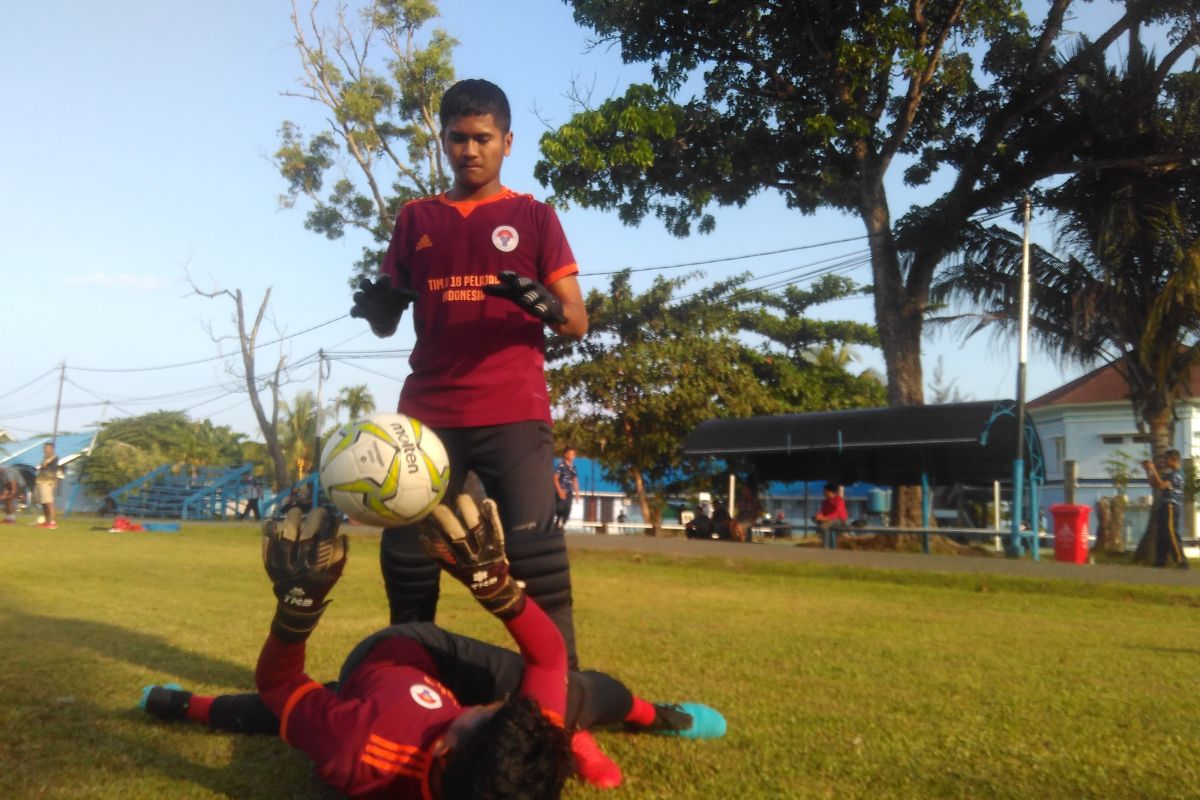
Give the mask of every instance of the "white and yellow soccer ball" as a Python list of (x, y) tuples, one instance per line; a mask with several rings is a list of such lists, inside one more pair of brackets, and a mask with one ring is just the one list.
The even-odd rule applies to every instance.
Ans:
[(406, 415), (388, 413), (345, 424), (330, 437), (323, 450), (321, 465), (321, 480), (325, 492), (338, 508), (352, 519), (361, 523), (387, 528), (412, 524), (424, 518), (444, 498), (450, 475), (448, 457), (440, 439), (419, 421)]

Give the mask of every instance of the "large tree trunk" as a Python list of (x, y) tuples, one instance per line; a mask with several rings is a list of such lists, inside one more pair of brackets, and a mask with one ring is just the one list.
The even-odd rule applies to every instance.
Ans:
[[(893, 407), (924, 404), (923, 372), (921, 360), (921, 342), (924, 312), (928, 297), (928, 281), (915, 281), (915, 287), (907, 286), (901, 270), (898, 251), (892, 232), (886, 196), (881, 179), (863, 189), (860, 212), (869, 235), (876, 321), (887, 374), (888, 403)], [(892, 524), (904, 527), (918, 527), (921, 523), (921, 491), (915, 486), (896, 487), (892, 513)]]

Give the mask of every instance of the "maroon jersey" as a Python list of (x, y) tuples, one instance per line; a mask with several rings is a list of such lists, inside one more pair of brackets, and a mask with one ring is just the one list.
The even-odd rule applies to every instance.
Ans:
[(407, 203), (400, 211), (381, 272), (420, 293), (412, 310), (417, 342), (410, 358), (411, 372), (402, 389), (398, 410), (434, 427), (475, 427), (533, 420), (551, 421), (549, 399), (545, 381), (543, 324), (506, 299), (487, 296), (481, 288), (498, 282), (497, 273), (507, 270), (548, 285), (579, 271), (553, 208), (505, 188), (495, 195), (476, 202), (451, 202), (444, 194)]
[[(428, 799), (433, 745), (463, 709), (450, 691), (440, 683), (433, 657), (416, 641), (397, 636), (380, 641), (334, 693), (304, 674), (305, 644), (288, 645), (271, 636), (262, 649), (256, 672), (256, 681), (263, 700), (279, 718), (282, 739), (311, 757), (321, 780), (349, 797)], [(505, 623), (520, 648), (526, 664), (520, 694), (534, 698), (551, 718), (560, 724), (566, 709), (567, 659), (562, 637), (545, 613), (530, 599), (521, 615)]]

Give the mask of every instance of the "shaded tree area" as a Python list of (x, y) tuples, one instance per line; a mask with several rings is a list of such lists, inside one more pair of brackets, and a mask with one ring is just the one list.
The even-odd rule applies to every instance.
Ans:
[[(713, 2), (702, 0), (571, 0), (576, 22), (596, 32), (598, 43), (617, 45), (625, 62), (651, 64), (652, 84), (638, 84), (592, 108), (587, 97), (577, 97), (581, 108), (568, 122), (543, 136), (536, 176), (562, 202), (615, 211), (629, 225), (654, 215), (677, 237), (713, 229), (712, 205), (741, 206), (760, 191), (777, 191), (800, 214), (829, 206), (858, 216), (869, 236), (876, 321), (887, 371), (889, 404), (923, 403), (921, 339), (933, 275), (944, 258), (959, 248), (966, 225), (978, 213), (1002, 208), (1039, 180), (1080, 168), (1077, 152), (1092, 132), (1058, 124), (1057, 105), (1080, 77), (1117, 42), (1148, 22), (1172, 24), (1172, 45), (1155, 76), (1160, 86), (1180, 58), (1196, 47), (1198, 24), (1193, 0), (1149, 0), (1119, 4), (1120, 16), (1093, 38), (1080, 35), (1067, 23), (1091, 7), (1081, 0), (1050, 0), (1040, 21), (1031, 21), (1019, 0), (906, 0), (894, 3)], [(929, 199), (895, 226), (885, 180), (893, 164), (903, 159), (909, 187), (931, 186)]]
[[(945, 258), (959, 249), (972, 219), (1010, 206), (1032, 185), (1082, 168), (1079, 152), (1093, 131), (1062, 124), (1059, 106), (1069, 100), (1079, 80), (1120, 41), (1135, 36), (1141, 25), (1162, 24), (1170, 29), (1171, 45), (1153, 76), (1160, 87), (1184, 55), (1196, 49), (1200, 25), (1193, 0), (1117, 1), (1117, 19), (1089, 38), (1069, 24), (1092, 7), (1086, 0), (1051, 0), (1035, 22), (1019, 0), (904, 0), (894, 3), (713, 2), (697, 0), (570, 0), (576, 21), (595, 32), (598, 44), (618, 46), (625, 62), (650, 64), (652, 79), (591, 107), (590, 98), (577, 96), (580, 109), (568, 122), (543, 136), (536, 177), (553, 190), (555, 201), (615, 211), (627, 225), (656, 216), (674, 236), (713, 230), (712, 206), (741, 206), (762, 191), (776, 192), (799, 214), (832, 207), (862, 220), (870, 252), (875, 319), (887, 373), (887, 401), (893, 407), (924, 403), (921, 345), (934, 274)], [(895, 221), (886, 178), (899, 161), (908, 187), (927, 187), (927, 198)], [(893, 518), (901, 524), (918, 524), (919, 494), (912, 486), (899, 488)]]
[(194, 421), (181, 411), (158, 411), (147, 414), (102, 423), (92, 453), (83, 461), (82, 473), (84, 481), (99, 493), (106, 494), (159, 467), (169, 463), (181, 468), (215, 465), (237, 465), (253, 459), (253, 448), (248, 449), (243, 434), (236, 433), (226, 426), (215, 426), (208, 420)]
[(333, 240), (343, 237), (348, 229), (364, 232), (371, 238), (354, 267), (355, 275), (374, 274), (384, 254), (397, 211), (405, 201), (442, 192), (449, 184), (443, 168), (437, 114), (441, 96), (455, 78), (451, 58), (456, 41), (438, 27), (426, 34), (423, 29), (439, 15), (433, 0), (374, 0), (355, 12), (339, 1), (328, 20), (322, 18), (320, 3), (313, 1), (304, 14), (293, 1), (291, 14), (301, 69), (298, 90), (283, 92), (322, 106), (326, 111), (324, 130), (308, 135), (295, 122), (283, 121), (274, 162), (289, 186), (279, 202), (289, 209), (303, 198), (309, 204), (304, 227)]
[[(1057, 222), (1060, 257), (1039, 247), (1031, 247), (1031, 333), (1060, 358), (1085, 365), (1106, 362), (1114, 363), (1128, 382), (1134, 415), (1140, 430), (1149, 434), (1153, 455), (1160, 458), (1174, 440), (1174, 406), (1189, 390), (1191, 371), (1200, 365), (1200, 111), (1200, 72), (1182, 73), (1167, 79), (1160, 99), (1154, 90), (1161, 65), (1136, 46), (1123, 72), (1098, 64), (1076, 96), (1065, 121), (1094, 131), (1081, 156), (1091, 164), (1059, 186), (1042, 192), (1042, 203), (1052, 211)], [(969, 226), (963, 251), (942, 274), (934, 287), (935, 299), (955, 301), (970, 310), (953, 321), (966, 336), (989, 328), (1004, 334), (1015, 334), (1020, 300), (1017, 294), (1022, 256), (1022, 237), (997, 226)]]
[(666, 496), (706, 483), (714, 466), (708, 462), (683, 464), (680, 454), (682, 442), (697, 424), (712, 417), (745, 416), (882, 404), (884, 397), (883, 383), (870, 372), (854, 376), (841, 364), (817, 363), (806, 356), (827, 346), (843, 344), (876, 345), (872, 326), (840, 321), (822, 322), (806, 315), (811, 306), (860, 291), (846, 279), (827, 278), (806, 291), (791, 286), (780, 296), (743, 289), (744, 276), (685, 293), (694, 276), (658, 279), (642, 293), (632, 289), (629, 270), (613, 276), (609, 288), (588, 293), (589, 332), (579, 341), (552, 339), (548, 351), (548, 380), (556, 410), (556, 439), (568, 442), (599, 461), (607, 475), (638, 500), (644, 518), (657, 528)]

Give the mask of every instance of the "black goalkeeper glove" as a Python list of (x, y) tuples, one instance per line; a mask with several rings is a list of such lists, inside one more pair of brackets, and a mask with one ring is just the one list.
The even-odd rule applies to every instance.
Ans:
[(306, 516), (297, 508), (290, 509), (282, 520), (269, 520), (263, 524), (262, 552), (264, 565), (273, 585), (277, 605), (271, 628), (276, 637), (288, 644), (305, 640), (316, 626), (327, 605), (326, 596), (341, 576), (348, 554), (348, 540), (344, 534), (339, 535), (340, 515), (334, 508), (318, 507)]
[(513, 302), (531, 315), (546, 323), (561, 324), (566, 322), (561, 301), (540, 283), (511, 271), (501, 271), (498, 276), (501, 282), (484, 286), (483, 290), (486, 294), (507, 299)]
[(438, 505), (422, 524), (420, 540), (425, 552), (447, 572), (465, 585), (484, 608), (502, 620), (512, 619), (520, 614), (526, 603), (524, 591), (511, 577), (504, 547), (504, 533), (495, 501), (486, 498), (479, 509), (469, 495), (461, 494), (457, 502), (460, 519), (445, 505)]
[(419, 295), (415, 290), (402, 286), (392, 287), (389, 276), (384, 275), (374, 282), (364, 277), (360, 279), (359, 290), (352, 295), (353, 305), (350, 311), (350, 316), (367, 320), (375, 334), (380, 337), (387, 337), (395, 333), (402, 315), (411, 303), (418, 299)]

